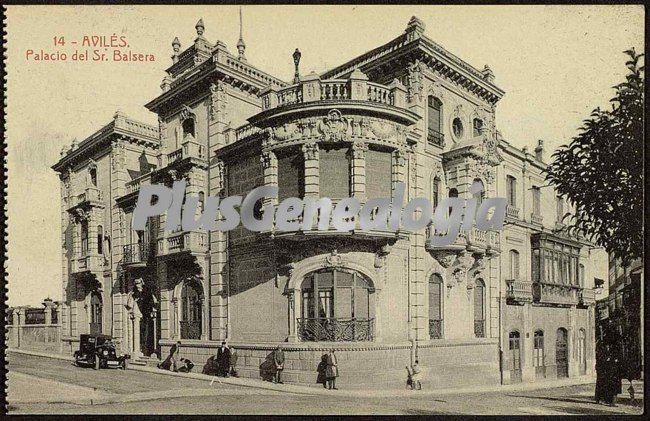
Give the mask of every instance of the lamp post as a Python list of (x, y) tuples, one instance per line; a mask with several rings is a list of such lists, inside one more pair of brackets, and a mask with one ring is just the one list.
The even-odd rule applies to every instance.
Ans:
[(296, 84), (300, 82), (299, 71), (299, 65), (301, 57), (301, 53), (297, 47), (293, 54), (293, 58), (295, 67), (295, 71), (293, 83)]

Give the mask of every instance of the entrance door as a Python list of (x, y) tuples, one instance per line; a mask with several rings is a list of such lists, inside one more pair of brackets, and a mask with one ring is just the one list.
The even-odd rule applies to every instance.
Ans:
[(518, 331), (514, 331), (509, 334), (510, 367), (511, 375), (511, 382), (522, 382), (521, 361), (521, 356), (520, 335)]
[(559, 328), (557, 331), (556, 342), (556, 359), (557, 377), (559, 378), (568, 377), (568, 337), (567, 330), (563, 328)]
[(91, 293), (90, 318), (90, 334), (102, 334), (102, 303), (101, 296), (96, 293)]
[(586, 375), (586, 334), (584, 329), (580, 329), (578, 337), (578, 354), (579, 367), (580, 375)]

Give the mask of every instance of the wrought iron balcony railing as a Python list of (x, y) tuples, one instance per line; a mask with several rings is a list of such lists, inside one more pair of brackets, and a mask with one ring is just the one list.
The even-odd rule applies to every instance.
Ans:
[(181, 339), (201, 339), (201, 323), (200, 319), (195, 321), (180, 321)]
[(485, 320), (474, 320), (474, 331), (475, 337), (480, 338), (485, 338)]
[(436, 130), (429, 128), (428, 130), (427, 141), (429, 145), (431, 145), (439, 147), (445, 147), (444, 134), (440, 132)]
[(123, 246), (123, 258), (122, 263), (126, 265), (146, 263), (149, 257), (150, 251), (150, 247), (148, 244), (140, 243), (136, 243)]
[(431, 320), (430, 318), (429, 323), (429, 335), (431, 339), (439, 339), (443, 338), (443, 320)]
[(297, 323), (298, 335), (301, 341), (349, 342), (360, 341), (372, 341), (374, 337), (374, 319), (362, 318), (299, 318)]

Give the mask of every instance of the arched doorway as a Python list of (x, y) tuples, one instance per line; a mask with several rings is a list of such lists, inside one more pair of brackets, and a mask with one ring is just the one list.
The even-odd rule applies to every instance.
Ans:
[(298, 335), (302, 341), (372, 341), (374, 334), (374, 288), (371, 281), (357, 271), (336, 268), (312, 272), (305, 277), (301, 285), (301, 316), (298, 320)]
[(483, 338), (486, 336), (485, 331), (485, 284), (482, 279), (477, 279), (475, 283), (474, 292), (474, 331), (475, 337), (479, 338)]
[(101, 295), (96, 292), (92, 292), (90, 300), (90, 334), (102, 334), (102, 308), (103, 308)]
[(578, 355), (579, 369), (580, 375), (585, 375), (586, 373), (586, 333), (584, 329), (580, 329), (578, 333)]
[(438, 339), (443, 338), (443, 303), (442, 298), (443, 282), (442, 277), (436, 273), (431, 276), (429, 282), (429, 334), (431, 339)]
[(522, 382), (521, 359), (521, 352), (520, 333), (517, 331), (511, 331), (509, 334), (509, 343), (511, 382)]
[(557, 377), (560, 378), (568, 377), (568, 336), (566, 328), (558, 328), (556, 336), (556, 363)]
[(200, 339), (202, 330), (202, 317), (203, 295), (201, 286), (196, 282), (188, 282), (183, 285), (181, 296), (181, 310), (180, 327), (181, 339)]

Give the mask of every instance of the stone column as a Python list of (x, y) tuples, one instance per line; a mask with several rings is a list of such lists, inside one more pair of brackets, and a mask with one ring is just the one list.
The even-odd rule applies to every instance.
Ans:
[(52, 323), (52, 313), (54, 310), (55, 305), (53, 301), (48, 298), (44, 300), (43, 304), (45, 308), (44, 307), (45, 319), (45, 324), (47, 325), (51, 325)]
[[(227, 336), (228, 316), (228, 293), (227, 252), (227, 234), (222, 231), (211, 231), (210, 236), (210, 283), (209, 294), (210, 320), (210, 340), (218, 341), (225, 340)], [(223, 197), (226, 192), (226, 169), (224, 163), (216, 159), (210, 167), (210, 195)], [(176, 336), (175, 322), (171, 323), (175, 317), (175, 304), (174, 302), (170, 314), (170, 337)], [(218, 215), (217, 220), (222, 217)]]
[(313, 142), (314, 143), (306, 143), (302, 145), (302, 151), (304, 155), (305, 167), (305, 197), (318, 198), (319, 196), (319, 148), (317, 143)]
[(291, 289), (288, 294), (288, 307), (289, 329), (289, 333), (288, 337), (287, 342), (292, 343), (298, 343), (297, 320), (297, 312), (299, 311), (300, 289)]
[[(265, 186), (278, 186), (278, 163), (276, 155), (273, 151), (263, 151), (260, 157), (263, 169), (263, 174), (264, 182)], [(271, 206), (275, 206), (278, 201), (278, 197), (265, 197), (263, 200), (263, 207)]]
[(365, 159), (368, 146), (365, 142), (359, 141), (353, 143), (352, 148), (352, 195), (359, 200), (360, 203), (365, 203), (367, 199), (366, 194), (366, 176)]

